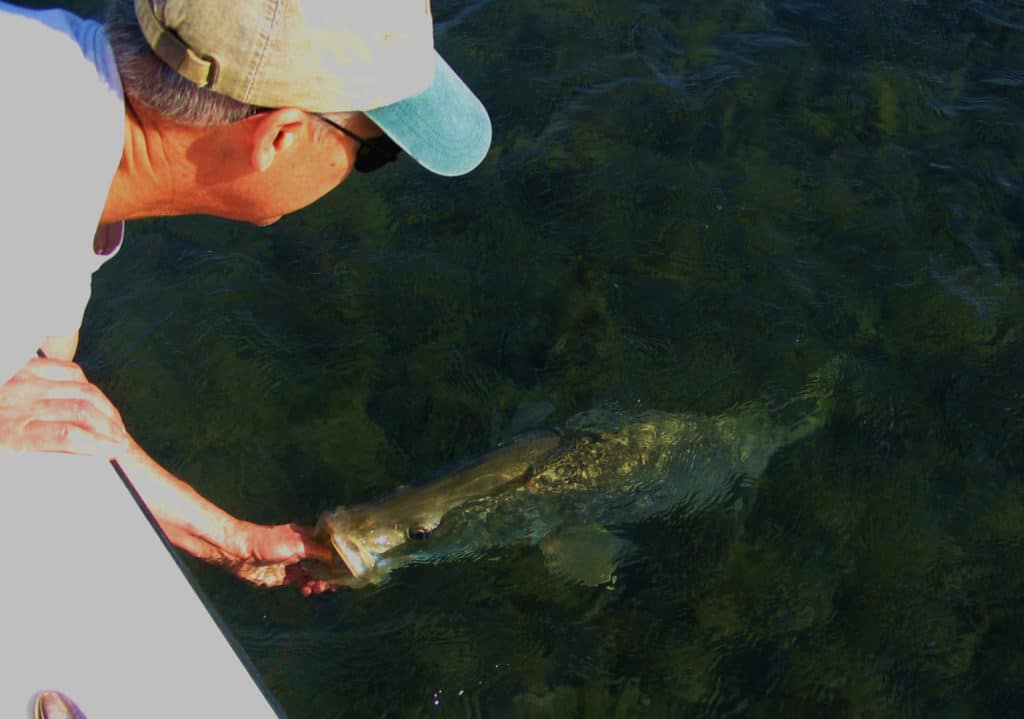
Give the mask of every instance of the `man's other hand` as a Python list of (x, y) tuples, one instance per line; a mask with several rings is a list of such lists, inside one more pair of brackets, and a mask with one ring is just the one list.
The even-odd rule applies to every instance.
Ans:
[(103, 392), (88, 380), (80, 367), (73, 362), (50, 358), (34, 358), (0, 388), (0, 454), (11, 452), (57, 452), (115, 457), (127, 446), (128, 437), (120, 414)]

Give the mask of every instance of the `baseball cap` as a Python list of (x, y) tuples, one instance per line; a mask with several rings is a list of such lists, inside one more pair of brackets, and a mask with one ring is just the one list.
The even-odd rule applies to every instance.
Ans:
[(156, 55), (190, 82), (245, 103), (263, 107), (296, 107), (319, 114), (362, 111), (423, 167), (438, 174), (452, 176), (468, 173), (482, 161), (491, 143), (491, 123), (482, 103), (434, 49), (430, 0), (133, 0), (141, 30)]

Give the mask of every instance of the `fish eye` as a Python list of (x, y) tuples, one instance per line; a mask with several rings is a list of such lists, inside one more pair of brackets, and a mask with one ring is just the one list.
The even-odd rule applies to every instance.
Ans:
[(430, 536), (431, 532), (430, 528), (422, 525), (414, 525), (409, 527), (408, 532), (409, 538), (416, 541), (424, 541)]

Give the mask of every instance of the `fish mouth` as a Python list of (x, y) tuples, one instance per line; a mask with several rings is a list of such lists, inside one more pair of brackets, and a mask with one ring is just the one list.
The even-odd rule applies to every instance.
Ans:
[(340, 533), (333, 533), (330, 539), (332, 545), (337, 555), (345, 565), (354, 578), (362, 578), (376, 566), (376, 556), (362, 548), (358, 543)]
[(366, 577), (377, 565), (378, 556), (367, 550), (358, 539), (358, 532), (353, 532), (354, 520), (350, 510), (343, 508), (322, 515), (314, 530), (314, 535), (321, 540), (327, 540), (332, 547), (336, 557), (346, 568), (353, 579), (365, 581)]

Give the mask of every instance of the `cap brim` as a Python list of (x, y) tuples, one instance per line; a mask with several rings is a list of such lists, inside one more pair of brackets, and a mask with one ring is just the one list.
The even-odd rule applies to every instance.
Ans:
[(492, 130), (488, 113), (480, 101), (439, 54), (435, 52), (435, 73), (432, 83), (421, 93), (395, 103), (363, 112), (423, 167), (437, 174), (448, 176), (462, 175), (474, 169), (486, 155), (491, 144)]

